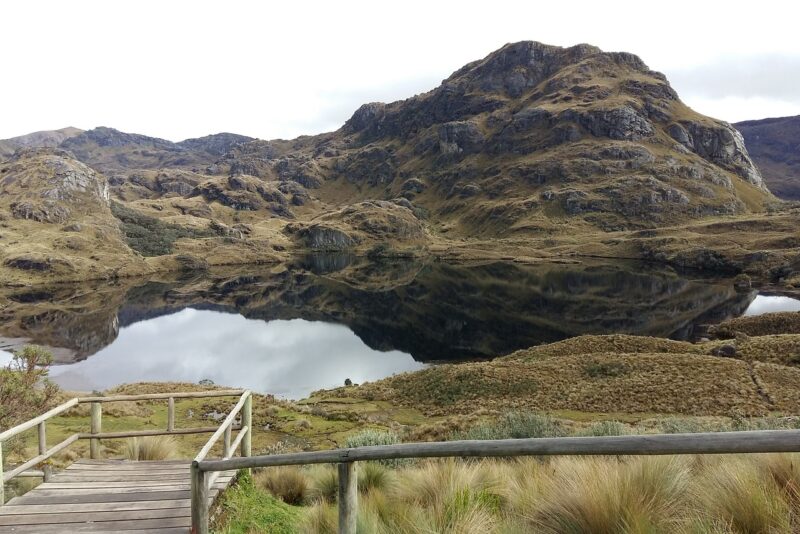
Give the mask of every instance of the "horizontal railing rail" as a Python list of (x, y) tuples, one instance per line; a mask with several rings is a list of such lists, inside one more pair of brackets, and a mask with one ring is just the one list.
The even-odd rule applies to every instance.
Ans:
[[(340, 534), (355, 534), (357, 511), (357, 484), (356, 463), (362, 461), (420, 458), (457, 457), (504, 457), (550, 455), (664, 455), (800, 452), (800, 430), (776, 430), (770, 431), (716, 432), (711, 433), (634, 435), (594, 437), (574, 437), (460, 441), (416, 443), (338, 449), (334, 450), (244, 457), (216, 460), (202, 460), (193, 462), (193, 469), (199, 473), (278, 466), (326, 463), (338, 463), (339, 485), (338, 501)], [(205, 523), (197, 523), (193, 512), (193, 532), (204, 534), (208, 532), (207, 516)]]
[[(204, 398), (250, 395), (249, 391), (238, 389), (221, 389), (205, 391), (101, 396), (80, 397), (74, 398), (30, 420), (0, 432), (0, 507), (4, 504), (4, 484), (19, 476), (40, 476), (47, 482), (50, 477), (50, 468), (46, 465), (42, 470), (31, 470), (80, 439), (90, 439), (90, 458), (95, 459), (100, 457), (100, 440), (163, 435), (179, 435), (203, 433), (218, 433), (221, 427), (175, 428), (175, 399)], [(139, 401), (168, 400), (167, 426), (165, 430), (150, 430), (102, 432), (102, 404), (110, 402)], [(64, 413), (78, 405), (79, 404), (91, 404), (91, 417), (90, 432), (81, 432), (73, 434), (61, 442), (49, 448), (47, 447), (46, 424), (48, 420)], [(34, 427), (38, 427), (38, 455), (4, 473), (3, 466), (3, 442)], [(235, 426), (230, 415), (226, 418), (228, 433), (237, 429), (242, 436), (243, 425)], [(243, 402), (240, 398), (237, 410), (241, 408)], [(236, 443), (242, 443), (243, 435)], [(246, 435), (250, 434), (248, 425)]]

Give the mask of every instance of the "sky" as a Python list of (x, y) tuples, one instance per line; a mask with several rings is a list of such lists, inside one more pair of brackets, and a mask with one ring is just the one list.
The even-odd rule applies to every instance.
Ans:
[(509, 41), (532, 40), (564, 46), (587, 42), (608, 51), (627, 51), (639, 55), (652, 69), (664, 72), (685, 102), (698, 111), (728, 121), (800, 114), (800, 40), (797, 36), (800, 3), (793, 1), (588, 1), (554, 2), (493, 0), (361, 2), (343, 0), (275, 2), (260, 1), (150, 0), (3, 0), (0, 4), (0, 139), (69, 125), (85, 129), (102, 126), (174, 140), (227, 131), (268, 139), (318, 133), (337, 129), (361, 103), (406, 98), (431, 89), (464, 64), (482, 58)]

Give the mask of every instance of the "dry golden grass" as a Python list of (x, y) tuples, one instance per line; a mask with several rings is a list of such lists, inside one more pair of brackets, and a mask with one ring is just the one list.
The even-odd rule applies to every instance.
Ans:
[(128, 440), (125, 445), (124, 451), (124, 455), (127, 459), (137, 461), (151, 461), (172, 459), (177, 457), (178, 446), (175, 440), (172, 436), (147, 436), (143, 437), (135, 437)]
[(256, 486), (267, 491), (277, 498), (288, 504), (296, 505), (301, 504), (306, 500), (309, 487), (309, 481), (307, 476), (303, 473), (299, 467), (291, 466), (284, 466), (264, 469), (256, 473), (253, 478)]
[[(440, 366), (396, 376), (350, 389), (347, 395), (388, 401), (404, 406), (414, 407), (429, 415), (446, 415), (452, 413), (470, 413), (481, 407), (500, 410), (529, 409), (542, 411), (567, 410), (587, 412), (684, 414), (699, 415), (727, 415), (735, 411), (750, 415), (763, 415), (773, 408), (758, 392), (746, 362), (698, 354), (677, 354), (655, 353), (621, 354), (599, 353), (591, 355), (566, 356), (528, 361), (511, 360)], [(793, 412), (798, 408), (789, 401), (794, 395), (785, 388), (800, 388), (800, 370), (785, 367), (780, 382), (768, 377), (764, 378), (776, 398), (787, 399), (780, 408)]]
[[(800, 525), (800, 512), (798, 455), (771, 455), (592, 458), (568, 457), (541, 460), (532, 458), (470, 461), (452, 459), (426, 462), (396, 471), (397, 485), (363, 492), (359, 500), (358, 531), (369, 533), (465, 533), (502, 534), (527, 532), (585, 534), (716, 533), (739, 534), (796, 532)], [(334, 502), (318, 501), (304, 511), (299, 531), (311, 533), (336, 533), (337, 516)]]
[(760, 336), (784, 334), (800, 334), (800, 312), (777, 312), (754, 316), (741, 317), (724, 321), (710, 328), (710, 333), (723, 338), (735, 337), (738, 331), (750, 336)]

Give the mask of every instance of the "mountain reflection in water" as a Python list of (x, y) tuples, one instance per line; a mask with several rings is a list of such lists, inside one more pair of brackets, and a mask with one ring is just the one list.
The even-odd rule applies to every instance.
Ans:
[[(171, 277), (6, 290), (0, 297), (0, 351), (31, 342), (51, 347), (61, 364), (89, 359), (85, 364), (64, 367), (56, 372), (65, 379), (93, 388), (137, 380), (198, 380), (205, 377), (230, 386), (246, 385), (265, 392), (266, 387), (289, 394), (338, 384), (345, 379), (364, 380), (418, 367), (420, 362), (496, 357), (520, 348), (588, 333), (625, 333), (686, 339), (693, 336), (697, 325), (711, 323), (742, 314), (756, 297), (755, 292), (736, 293), (729, 280), (698, 280), (635, 263), (588, 263), (525, 265), (505, 262), (459, 265), (402, 260), (374, 263), (348, 256), (321, 255), (241, 273), (241, 268)], [(218, 312), (206, 314), (191, 310)]]

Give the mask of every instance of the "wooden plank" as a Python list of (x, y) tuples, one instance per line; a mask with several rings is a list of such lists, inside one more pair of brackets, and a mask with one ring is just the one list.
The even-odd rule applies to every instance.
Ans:
[[(202, 433), (210, 433), (216, 431), (218, 427), (194, 427), (190, 428), (177, 429), (169, 433), (164, 430), (158, 429), (149, 430), (131, 431), (101, 432), (96, 434), (88, 433), (81, 433), (80, 436), (83, 439), (120, 439), (124, 438), (169, 435), (182, 435)], [(235, 429), (240, 428), (236, 425)]]
[(132, 493), (102, 494), (78, 495), (70, 495), (69, 492), (51, 496), (39, 496), (35, 491), (13, 499), (6, 505), (27, 504), (58, 504), (85, 503), (130, 502), (160, 500), (190, 499), (190, 490), (179, 490), (177, 491), (151, 491)]
[(105, 479), (109, 477), (131, 477), (170, 478), (178, 478), (182, 477), (188, 479), (189, 475), (189, 466), (176, 469), (156, 471), (142, 470), (116, 471), (114, 470), (106, 471), (94, 471), (66, 470), (55, 476), (58, 478), (93, 478), (99, 480)]
[(97, 511), (102, 512), (109, 511), (118, 511), (149, 510), (163, 508), (178, 508), (190, 506), (190, 499), (180, 499), (176, 500), (165, 500), (130, 502), (94, 503), (90, 503), (51, 505), (17, 505), (0, 507), (0, 516), (10, 515), (29, 514), (72, 513), (92, 511)]
[(73, 523), (81, 523), (143, 519), (151, 519), (185, 517), (189, 517), (191, 513), (190, 508), (186, 506), (181, 508), (167, 508), (129, 511), (95, 511), (75, 513), (58, 513), (0, 516), (0, 526), (21, 525), (35, 525), (50, 524), (65, 525)]
[[(89, 487), (82, 487), (82, 485), (76, 485), (72, 488), (36, 489), (34, 494), (38, 496), (53, 496), (66, 494), (75, 495), (117, 494), (146, 492), (151, 488), (155, 492), (186, 490), (190, 489), (190, 483), (187, 479), (180, 481), (176, 481), (172, 484), (159, 486), (141, 485), (122, 487), (112, 487), (92, 485)], [(229, 481), (218, 481), (209, 487), (220, 489), (224, 489), (227, 485)]]
[(537, 438), (492, 440), (471, 440), (444, 442), (412, 443), (274, 455), (232, 458), (227, 460), (207, 460), (199, 462), (199, 468), (204, 471), (213, 471), (284, 465), (323, 463), (335, 463), (407, 458), (454, 457), (506, 457), (526, 455), (650, 455), (800, 452), (800, 430), (771, 430), (764, 431), (720, 432), (689, 434), (662, 434), (592, 437)]
[(145, 481), (158, 479), (162, 480), (178, 482), (188, 482), (188, 477), (184, 474), (178, 475), (165, 475), (161, 477), (155, 477), (152, 475), (108, 475), (100, 477), (67, 476), (63, 475), (53, 478), (53, 482), (95, 482), (99, 481), (112, 482), (125, 482), (131, 480)]
[(227, 396), (240, 396), (246, 391), (235, 389), (233, 390), (214, 390), (195, 392), (171, 393), (142, 394), (130, 395), (122, 395), (98, 397), (84, 397), (76, 399), (78, 403), (131, 401), (152, 400), (163, 400), (172, 397), (176, 399), (191, 398), (205, 398)]
[(136, 461), (124, 459), (109, 459), (95, 460), (87, 458), (80, 458), (70, 465), (129, 465), (133, 466), (154, 465), (154, 466), (172, 464), (185, 464), (190, 465), (192, 461), (182, 460), (166, 460)]
[(113, 531), (125, 531), (135, 528), (139, 529), (169, 527), (183, 527), (188, 528), (190, 525), (190, 517), (178, 517), (176, 518), (148, 519), (140, 520), (105, 521), (94, 523), (82, 523), (69, 524), (67, 531), (63, 525), (24, 525), (9, 527), (9, 532), (24, 533), (64, 533), (97, 532), (98, 530)]
[[(40, 490), (55, 489), (85, 489), (94, 487), (101, 488), (139, 487), (153, 487), (174, 485), (175, 481), (135, 481), (115, 482), (100, 481), (96, 482), (88, 482), (74, 483), (68, 482), (64, 483), (60, 482), (52, 482), (41, 484), (36, 488)], [(232, 477), (218, 477), (218, 483), (229, 483)]]

